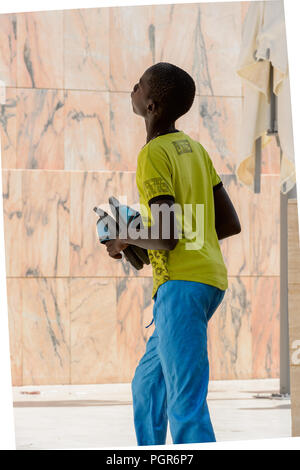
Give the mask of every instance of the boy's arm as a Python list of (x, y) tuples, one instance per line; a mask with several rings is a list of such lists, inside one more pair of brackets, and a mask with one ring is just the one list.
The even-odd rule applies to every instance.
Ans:
[(222, 186), (214, 191), (215, 220), (215, 227), (219, 240), (235, 235), (241, 232), (241, 227), (240, 222), (238, 216), (230, 199), (223, 185)]
[[(154, 222), (153, 226), (142, 228), (144, 229), (138, 231), (139, 237), (138, 239), (133, 239), (129, 237), (123, 240), (126, 244), (138, 246), (142, 248), (153, 250), (173, 250), (176, 246), (178, 242), (178, 234), (176, 222), (176, 218), (173, 210), (167, 210), (164, 215), (161, 210), (155, 211), (151, 210), (153, 216)], [(156, 200), (148, 203), (151, 209), (152, 204), (157, 204), (159, 208), (165, 203), (170, 209), (175, 201), (171, 196), (166, 197), (162, 196), (154, 199)], [(167, 238), (163, 238), (163, 226), (170, 227), (170, 236)], [(163, 217), (167, 218), (163, 222)]]

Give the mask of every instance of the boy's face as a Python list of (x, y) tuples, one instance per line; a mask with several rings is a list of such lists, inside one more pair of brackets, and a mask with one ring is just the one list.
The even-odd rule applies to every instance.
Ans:
[(148, 75), (146, 71), (142, 76), (137, 84), (135, 85), (131, 95), (133, 110), (136, 114), (146, 118), (147, 111), (153, 109), (153, 100), (149, 99), (149, 95), (150, 89), (147, 80)]

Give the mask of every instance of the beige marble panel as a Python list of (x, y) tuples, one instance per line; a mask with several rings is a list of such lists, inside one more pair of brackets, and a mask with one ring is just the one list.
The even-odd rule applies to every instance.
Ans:
[(292, 437), (300, 437), (300, 399), (299, 401), (300, 393), (300, 367), (291, 366), (291, 385), (292, 413)]
[(63, 10), (64, 26), (64, 89), (91, 90), (109, 90), (109, 42), (110, 38), (109, 27), (109, 8), (101, 7), (103, 8), (86, 8), (67, 10)]
[(253, 277), (250, 284), (252, 313), (251, 315), (252, 333), (253, 366), (252, 377), (256, 379), (265, 378), (279, 378), (280, 340), (279, 336), (280, 332), (280, 277)]
[(224, 174), (230, 174), (235, 172), (238, 154), (238, 138), (240, 130), (240, 126), (242, 113), (242, 99), (239, 97), (199, 97), (199, 115), (200, 125), (199, 127), (200, 141), (211, 157), (218, 171)]
[(70, 384), (70, 322), (69, 299), (69, 279), (61, 279), (37, 278), (35, 279), (22, 279), (22, 310), (23, 332), (23, 385), (39, 385)]
[(5, 82), (5, 86), (16, 87), (17, 61), (17, 15), (14, 13), (10, 13), (8, 14), (1, 14), (0, 17), (0, 80)]
[(240, 80), (233, 69), (237, 60), (241, 41), (241, 7), (239, 2), (217, 3), (154, 5), (155, 21), (155, 62), (163, 61), (173, 63), (182, 68), (192, 75), (195, 81), (198, 95), (231, 96), (241, 96), (242, 92)]
[(288, 200), (288, 295), (289, 317), (289, 338), (291, 389), (292, 415), (292, 437), (300, 436), (300, 317), (299, 313), (300, 309), (300, 254), (299, 237), (298, 214), (298, 207), (297, 198)]
[(252, 307), (251, 278), (243, 276), (244, 277), (229, 277), (229, 287), (221, 304), (216, 311), (209, 323), (208, 332), (208, 348), (210, 364), (210, 376), (212, 380), (248, 379), (252, 378), (252, 344), (251, 325)]
[(201, 15), (200, 20), (203, 26), (203, 34), (205, 42), (213, 92), (213, 95), (220, 96), (242, 96), (241, 79), (236, 73), (235, 67), (240, 53), (241, 41), (241, 2), (223, 2), (221, 3), (208, 3), (200, 4)]
[(6, 278), (7, 296), (7, 303), (8, 317), (9, 331), (10, 353), (12, 384), (14, 386), (23, 386), (23, 352), (22, 329), (22, 279), (12, 279)]
[(85, 91), (65, 91), (66, 103), (64, 109), (64, 151), (65, 169), (74, 170), (110, 170), (114, 167), (111, 163), (110, 150), (109, 102), (109, 92)]
[[(288, 287), (289, 293), (289, 304), (290, 332), (289, 330), (290, 336), (290, 341), (291, 345), (296, 341), (300, 340), (300, 317), (299, 313), (300, 305), (300, 282), (293, 284), (290, 282)], [(300, 281), (300, 272), (298, 275)], [(291, 346), (291, 354), (293, 350)]]
[(64, 169), (64, 106), (65, 98), (63, 90), (52, 90), (18, 89), (17, 94), (17, 168), (42, 169)]
[(139, 198), (138, 191), (136, 183), (136, 175), (134, 171), (119, 171), (115, 172), (116, 178), (116, 184), (117, 194), (112, 194), (124, 204), (131, 206), (137, 210), (139, 210)]
[(261, 172), (264, 174), (273, 174), (280, 175), (280, 149), (277, 145), (275, 136), (273, 136), (269, 144), (262, 148)]
[(1, 168), (16, 168), (16, 150), (17, 128), (17, 93), (15, 88), (6, 88), (6, 98), (5, 103), (0, 106), (0, 127), (1, 149)]
[(199, 96), (195, 95), (194, 101), (192, 106), (188, 112), (184, 115), (179, 118), (175, 123), (175, 127), (179, 130), (181, 130), (191, 137), (193, 139), (200, 142), (200, 137), (199, 128), (200, 124), (199, 107)]
[(22, 239), (18, 240), (22, 258), (22, 267), (21, 272), (13, 273), (13, 275), (30, 276), (69, 276), (69, 258), (70, 222), (69, 214), (70, 212), (70, 174), (67, 172), (36, 170), (26, 170), (22, 172), (22, 192), (23, 228)]
[(250, 269), (250, 259), (249, 214), (249, 207), (252, 202), (252, 194), (246, 187), (238, 182), (235, 175), (226, 175), (220, 174), (224, 187), (230, 198), (239, 218), (241, 226), (241, 233), (219, 241), (221, 249), (228, 272), (228, 275), (232, 276), (237, 275), (249, 275)]
[(241, 1), (241, 20), (242, 26), (244, 22), (250, 5), (252, 3), (249, 1)]
[(19, 170), (2, 170), (2, 196), (4, 223), (5, 260), (6, 266), (6, 276), (20, 276), (23, 271), (23, 263), (24, 243), (23, 239), (24, 213), (24, 207), (22, 199), (22, 172)]
[(152, 280), (145, 278), (139, 278), (131, 279), (126, 278), (117, 280), (117, 316), (118, 322), (117, 326), (118, 336), (118, 362), (120, 366), (120, 382), (131, 382), (137, 365), (145, 351), (146, 345), (148, 339), (154, 331), (154, 324), (146, 328), (152, 320), (154, 303), (151, 297), (152, 289)]
[(153, 8), (152, 4), (144, 6), (135, 6), (113, 7), (109, 8), (110, 18), (109, 30), (110, 32), (110, 47), (109, 51), (110, 61), (110, 89), (113, 91), (132, 91), (137, 81), (147, 68), (157, 61), (155, 54), (155, 33), (156, 27), (154, 23)]
[[(99, 243), (96, 228), (98, 217), (93, 210), (94, 206), (99, 206), (111, 215), (111, 210), (107, 199), (112, 195), (127, 205), (134, 205), (137, 200), (137, 196), (135, 180), (135, 174), (132, 172), (104, 172), (71, 172), (71, 231), (70, 254), (70, 272), (72, 276), (103, 276), (107, 277), (111, 276), (115, 277), (140, 276), (151, 275), (151, 267), (147, 266), (143, 270), (138, 271), (131, 266), (124, 257), (120, 260), (113, 259), (109, 256), (105, 247)], [(139, 209), (135, 205), (134, 208)]]
[[(109, 163), (111, 169), (127, 171), (128, 170), (136, 171), (138, 153), (146, 143), (147, 135), (145, 121), (142, 117), (135, 114), (133, 110), (130, 93), (110, 93), (110, 124), (111, 146), (111, 153)], [(137, 72), (134, 84), (138, 81), (143, 72)]]
[(261, 192), (256, 194), (251, 192), (251, 203), (249, 206), (249, 213), (250, 259), (250, 274), (257, 276), (278, 276), (280, 273), (280, 190), (279, 185), (280, 175), (261, 175)]
[[(289, 338), (290, 360), (290, 373), (291, 389), (292, 411), (292, 437), (300, 436), (300, 366), (299, 362), (300, 358), (300, 317), (299, 313), (300, 309), (300, 282), (296, 284), (289, 284), (288, 288), (289, 316)], [(300, 281), (300, 276), (298, 273), (298, 280)]]
[(98, 238), (96, 230), (97, 215), (93, 210), (94, 206), (99, 206), (109, 212), (108, 199), (109, 195), (116, 193), (116, 178), (115, 173), (109, 172), (71, 172), (71, 195), (70, 218), (70, 276), (115, 276), (120, 260), (114, 260), (109, 257), (104, 246), (100, 244)]
[(18, 41), (17, 45), (17, 87), (44, 88), (63, 88), (63, 10), (60, 11), (50, 11), (17, 13), (17, 20)]
[(70, 281), (70, 307), (71, 329), (71, 384), (115, 383), (119, 381), (120, 368), (117, 358), (117, 327), (116, 304), (116, 283), (115, 279), (95, 278), (72, 278)]
[(287, 208), (288, 212), (287, 216), (288, 218), (288, 280), (290, 284), (300, 284), (300, 275), (299, 277), (300, 269), (300, 237), (299, 228), (298, 211), (297, 198), (293, 198), (288, 200), (288, 204)]
[(171, 4), (169, 5), (154, 5), (155, 43), (155, 63), (160, 62), (168, 62), (182, 68), (192, 76), (195, 81), (196, 87), (196, 94), (212, 94), (211, 81), (209, 66), (207, 62), (205, 40), (202, 34), (199, 5), (195, 4)]

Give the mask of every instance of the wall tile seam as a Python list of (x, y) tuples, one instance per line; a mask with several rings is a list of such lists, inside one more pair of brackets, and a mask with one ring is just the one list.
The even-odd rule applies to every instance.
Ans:
[[(105, 90), (78, 88), (62, 88), (40, 87), (34, 87), (17, 86), (9, 85), (4, 88), (15, 90), (38, 90), (59, 91), (63, 91), (61, 92), (68, 91), (86, 92), (97, 93), (122, 93), (130, 95), (131, 91), (117, 90)], [(195, 93), (195, 97), (212, 98), (233, 98), (242, 99), (244, 95), (204, 95)]]

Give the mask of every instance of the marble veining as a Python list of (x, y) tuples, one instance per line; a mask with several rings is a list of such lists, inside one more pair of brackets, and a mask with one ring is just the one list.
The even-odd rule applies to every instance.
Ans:
[(130, 94), (136, 81), (149, 66), (160, 61), (171, 62), (187, 70), (196, 80), (196, 97), (190, 112), (178, 120), (176, 126), (200, 142), (207, 150), (239, 215), (242, 227), (241, 234), (220, 242), (229, 277), (230, 285), (223, 302), (210, 322), (208, 340), (212, 379), (224, 379), (278, 377), (279, 339), (279, 185), (280, 159), (275, 140), (262, 151), (261, 194), (254, 194), (240, 184), (234, 175), (238, 153), (238, 136), (241, 119), (243, 89), (234, 67), (240, 50), (243, 22), (250, 2), (227, 2), (211, 4), (150, 5), (21, 13), (0, 15), (0, 79), (6, 84), (6, 102), (0, 106), (5, 250), (13, 384), (92, 383), (130, 381), (154, 326), (145, 329), (152, 319), (152, 266), (137, 271), (124, 260), (112, 260), (97, 239), (94, 206), (107, 204), (108, 196), (126, 196), (130, 206), (138, 202), (135, 174), (138, 153), (146, 141), (145, 123), (132, 110)]

